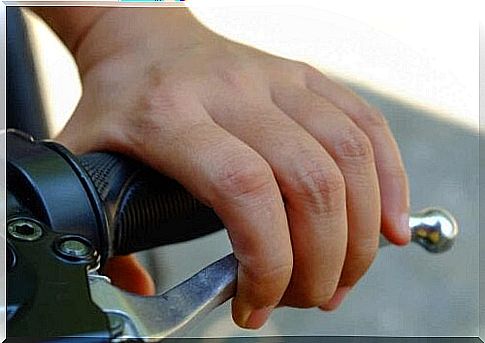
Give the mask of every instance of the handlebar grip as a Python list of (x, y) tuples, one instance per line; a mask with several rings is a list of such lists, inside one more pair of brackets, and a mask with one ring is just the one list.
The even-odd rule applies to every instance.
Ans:
[(223, 224), (212, 209), (199, 202), (179, 184), (174, 180), (162, 175), (141, 163), (119, 154), (102, 152), (97, 152), (78, 156), (78, 159), (92, 180), (105, 207), (107, 213), (111, 240), (111, 255), (123, 255), (167, 244), (185, 241), (208, 234), (223, 228)]

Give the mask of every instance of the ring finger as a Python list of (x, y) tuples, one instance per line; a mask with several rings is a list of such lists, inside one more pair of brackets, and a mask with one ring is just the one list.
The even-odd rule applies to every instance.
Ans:
[(336, 162), (344, 177), (346, 186), (346, 200), (349, 231), (347, 252), (338, 290), (333, 300), (321, 308), (330, 310), (336, 308), (350, 288), (354, 285), (367, 270), (372, 262), (378, 247), (381, 209), (378, 178), (371, 143), (367, 137), (348, 116), (325, 99), (303, 88), (289, 87), (277, 87), (273, 92), (273, 101), (285, 112), (302, 126), (322, 144)]

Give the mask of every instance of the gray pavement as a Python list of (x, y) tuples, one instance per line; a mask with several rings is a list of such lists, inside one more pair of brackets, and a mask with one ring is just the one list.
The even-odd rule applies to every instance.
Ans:
[[(388, 119), (400, 147), (410, 180), (412, 210), (417, 210), (429, 206), (443, 206), (456, 216), (461, 230), (459, 238), (452, 250), (442, 255), (431, 255), (415, 245), (404, 248), (390, 247), (382, 249), (370, 270), (339, 309), (331, 314), (315, 310), (280, 309), (275, 312), (265, 327), (255, 332), (238, 329), (232, 322), (228, 303), (213, 312), (189, 332), (188, 336), (209, 337), (283, 335), (342, 335), (437, 336), (478, 336), (479, 242), (478, 238), (479, 226), (479, 167), (478, 134), (467, 128), (439, 118), (435, 113), (406, 104), (394, 98), (378, 94), (355, 85), (351, 85), (356, 91), (382, 110)], [(155, 277), (159, 292), (166, 289), (189, 276), (201, 268), (231, 251), (225, 231), (190, 242), (155, 249), (140, 257)]]

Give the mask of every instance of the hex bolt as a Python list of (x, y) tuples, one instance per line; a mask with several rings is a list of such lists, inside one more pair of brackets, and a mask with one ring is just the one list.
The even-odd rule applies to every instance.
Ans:
[(39, 239), (42, 235), (43, 231), (40, 225), (35, 222), (31, 220), (25, 219), (16, 219), (8, 224), (8, 231), (11, 236), (17, 239), (25, 241), (34, 241)]
[(60, 243), (59, 248), (62, 253), (71, 257), (77, 258), (81, 258), (81, 259), (89, 256), (92, 252), (92, 248), (83, 242), (79, 240), (73, 239), (68, 239), (63, 241)]

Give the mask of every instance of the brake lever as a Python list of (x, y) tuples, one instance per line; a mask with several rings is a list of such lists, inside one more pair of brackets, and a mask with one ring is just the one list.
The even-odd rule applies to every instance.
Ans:
[[(234, 296), (236, 291), (237, 269), (237, 261), (232, 253), (206, 267), (190, 278), (162, 294), (151, 296), (141, 296), (126, 292), (112, 285), (107, 277), (91, 274), (89, 278), (92, 300), (108, 315), (112, 332), (114, 336), (121, 340), (138, 337), (144, 341), (158, 341), (164, 338), (180, 335), (208, 313)], [(409, 224), (412, 234), (412, 241), (432, 253), (441, 253), (450, 249), (458, 234), (458, 226), (456, 221), (450, 213), (440, 208), (429, 208), (410, 216)], [(382, 237), (379, 244), (380, 248), (391, 244)]]

